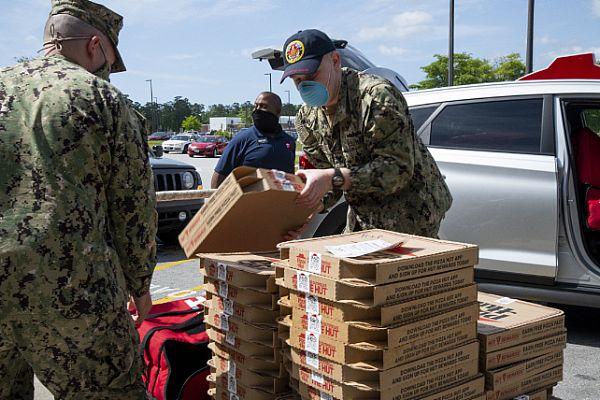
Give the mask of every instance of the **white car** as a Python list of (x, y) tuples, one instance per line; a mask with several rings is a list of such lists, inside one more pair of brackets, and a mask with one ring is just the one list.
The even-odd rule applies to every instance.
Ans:
[(197, 136), (188, 134), (179, 134), (173, 136), (168, 140), (162, 142), (163, 151), (166, 153), (172, 152), (176, 152), (186, 154), (189, 146), (193, 141), (197, 140)]

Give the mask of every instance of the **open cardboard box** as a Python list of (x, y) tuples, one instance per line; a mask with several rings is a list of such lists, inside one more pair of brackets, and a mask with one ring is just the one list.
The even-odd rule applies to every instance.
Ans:
[[(307, 346), (307, 336), (313, 336), (300, 328), (291, 327), (288, 343), (292, 348), (301, 352), (304, 362), (294, 361), (320, 371), (325, 374), (329, 374), (332, 378), (341, 381), (345, 379), (344, 373), (353, 373), (355, 369), (361, 373), (378, 374), (382, 371), (450, 349), (460, 346), (475, 339), (476, 335), (473, 323), (468, 323), (424, 338), (420, 338), (396, 348), (388, 350), (368, 343), (346, 344), (323, 337), (316, 338), (316, 342)], [(344, 365), (345, 369), (337, 369), (335, 363)], [(315, 350), (314, 345), (318, 346), (318, 352), (305, 350)]]
[(563, 330), (562, 332), (545, 338), (526, 343), (521, 344), (508, 348), (489, 353), (481, 353), (481, 364), (482, 370), (486, 371), (502, 367), (550, 353), (566, 348), (567, 335)]
[(207, 363), (213, 368), (212, 373), (215, 374), (217, 381), (221, 378), (222, 383), (227, 383), (224, 385), (233, 392), (237, 392), (236, 388), (238, 384), (248, 388), (257, 389), (273, 394), (285, 392), (288, 388), (288, 377), (274, 377), (247, 370), (238, 366), (234, 363), (214, 355), (214, 357)]
[(204, 253), (198, 254), (200, 261), (200, 271), (203, 275), (237, 287), (268, 293), (278, 293), (278, 287), (275, 283), (275, 271), (272, 263), (279, 260), (277, 253), (269, 253), (259, 254), (244, 252), (246, 253)]
[(280, 315), (280, 311), (241, 305), (231, 300), (209, 294), (209, 299), (204, 303), (206, 308), (212, 313), (221, 313), (232, 316), (247, 322), (262, 324), (271, 324), (278, 319)]
[(270, 310), (278, 310), (278, 294), (263, 292), (247, 288), (242, 288), (205, 276), (204, 290), (213, 296), (217, 296), (226, 299), (231, 300), (238, 304), (245, 306)]
[[(188, 258), (200, 252), (259, 251), (274, 251), (286, 233), (303, 225), (313, 210), (295, 204), (296, 198), (305, 185), (298, 176), (277, 171), (247, 167), (238, 167), (227, 177), (219, 188), (197, 213), (179, 235), (179, 242)], [(232, 243), (236, 245), (232, 250)]]
[(321, 299), (316, 296), (307, 294), (293, 290), (290, 293), (288, 302), (279, 302), (281, 307), (288, 306), (290, 311), (294, 308), (302, 309), (311, 314), (319, 315), (332, 320), (343, 322), (359, 321), (375, 327), (383, 327), (425, 317), (454, 308), (472, 303), (477, 301), (477, 287), (474, 283), (466, 286), (432, 295), (418, 297), (412, 300), (398, 302), (383, 306), (369, 307), (353, 304), (348, 304)]
[(465, 325), (470, 325), (475, 333), (477, 319), (479, 311), (478, 303), (472, 303), (465, 306), (446, 311), (423, 318), (385, 328), (376, 327), (360, 322), (342, 322), (329, 319), (318, 315), (308, 314), (302, 309), (294, 308), (292, 315), (292, 326), (301, 329), (318, 336), (347, 344), (371, 345), (383, 349), (393, 349), (416, 340), (429, 338), (443, 332)]
[(561, 310), (515, 299), (479, 292), (478, 297), (481, 309), (478, 325), (478, 331), (483, 353), (488, 353), (546, 337), (565, 331), (564, 314)]
[(552, 352), (542, 355), (538, 357), (497, 369), (485, 372), (486, 382), (486, 388), (490, 390), (495, 390), (513, 385), (532, 376), (556, 367), (562, 366), (564, 362), (563, 352), (562, 347)]
[(535, 392), (553, 385), (562, 380), (563, 376), (563, 368), (560, 366), (548, 370), (515, 383), (513, 385), (495, 390), (486, 391), (486, 400), (510, 400), (517, 396), (530, 392)]
[[(414, 391), (406, 390), (401, 393), (397, 393), (390, 399), (397, 400), (485, 400), (483, 377), (478, 377), (462, 382), (432, 393), (419, 394), (419, 389)], [(340, 398), (326, 394), (317, 388), (300, 381), (298, 391), (303, 399), (314, 400), (322, 400), (325, 398), (329, 398), (337, 400), (342, 400)], [(377, 393), (371, 399), (380, 399)]]
[[(376, 229), (353, 233), (285, 242), (279, 245), (282, 259), (288, 259), (289, 267), (337, 280), (348, 279), (370, 285), (379, 285), (422, 277), (474, 266), (478, 261), (478, 246), (452, 242)], [(344, 257), (336, 256), (330, 251), (332, 246), (341, 246), (345, 249), (352, 250), (369, 243), (387, 243), (391, 249), (373, 252), (357, 257)]]
[(323, 299), (346, 304), (355, 304), (361, 306), (372, 307), (390, 304), (423, 296), (432, 295), (472, 284), (474, 277), (474, 267), (469, 267), (435, 275), (377, 286), (347, 279), (337, 280), (290, 268), (286, 262), (282, 261), (275, 263), (276, 267), (277, 284), (293, 290), (316, 296)]

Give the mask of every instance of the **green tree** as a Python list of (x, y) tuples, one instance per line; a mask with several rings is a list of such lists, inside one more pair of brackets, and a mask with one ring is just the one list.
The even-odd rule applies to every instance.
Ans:
[(196, 130), (200, 130), (201, 126), (202, 125), (200, 120), (197, 116), (193, 115), (190, 115), (184, 119), (181, 125), (185, 132), (186, 131)]
[(237, 117), (239, 117), (246, 127), (252, 125), (253, 121), (252, 118), (253, 104), (249, 101), (247, 101), (240, 105), (239, 110)]
[[(514, 80), (525, 74), (525, 66), (518, 53), (513, 53), (499, 58), (492, 64), (489, 60), (476, 58), (467, 53), (458, 53), (454, 55), (454, 85), (461, 85), (501, 81)], [(433, 56), (437, 59), (430, 64), (421, 68), (426, 74), (426, 79), (412, 85), (411, 88), (420, 89), (426, 89), (444, 87), (448, 85), (447, 77), (448, 71), (448, 57), (443, 55), (437, 54)]]

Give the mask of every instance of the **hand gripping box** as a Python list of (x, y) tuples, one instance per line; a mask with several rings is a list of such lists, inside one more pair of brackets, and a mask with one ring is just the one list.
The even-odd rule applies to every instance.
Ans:
[(485, 354), (481, 353), (481, 363), (482, 369), (486, 371), (516, 363), (522, 361), (530, 359), (546, 354), (562, 350), (566, 347), (566, 333), (562, 333), (556, 334), (552, 336), (530, 342), (525, 343), (512, 347)]
[(565, 329), (563, 312), (560, 310), (510, 298), (480, 292), (478, 296), (481, 309), (478, 325), (478, 332), (482, 347), (482, 352), (487, 353), (550, 336), (554, 334), (562, 333)]
[(262, 254), (244, 253), (201, 253), (197, 255), (200, 259), (200, 272), (205, 276), (209, 277), (236, 287), (267, 293), (278, 293), (279, 289), (275, 283), (275, 270), (271, 263), (278, 261), (277, 254), (269, 253)]
[(425, 317), (454, 308), (476, 302), (477, 298), (477, 288), (475, 284), (465, 286), (433, 295), (418, 297), (412, 300), (398, 302), (383, 306), (369, 307), (353, 304), (348, 304), (321, 299), (316, 296), (296, 291), (290, 291), (289, 303), (284, 303), (291, 308), (303, 309), (310, 314), (319, 315), (332, 320), (343, 322), (360, 321), (376, 327), (383, 327)]
[(289, 267), (336, 280), (348, 280), (359, 283), (377, 285), (408, 280), (474, 266), (478, 261), (478, 246), (451, 242), (376, 229), (340, 235), (287, 242), (279, 244), (281, 259), (288, 259)]
[(417, 297), (432, 295), (472, 284), (474, 277), (474, 267), (469, 267), (435, 275), (377, 286), (369, 284), (347, 280), (337, 280), (294, 269), (288, 267), (286, 261), (275, 263), (276, 267), (277, 284), (290, 289), (331, 301), (368, 307), (373, 307), (413, 299)]
[(556, 367), (562, 366), (564, 362), (563, 352), (562, 348), (535, 358), (524, 361), (501, 368), (485, 372), (486, 382), (486, 389), (495, 390), (513, 385), (532, 376)]
[(376, 327), (359, 321), (351, 322), (341, 322), (333, 320), (314, 314), (308, 314), (302, 309), (294, 308), (292, 315), (292, 326), (306, 331), (321, 337), (348, 344), (367, 344), (385, 349), (393, 349), (416, 340), (429, 338), (437, 334), (448, 331), (461, 326), (470, 325), (475, 333), (478, 314), (478, 303), (471, 303), (470, 305), (445, 311), (425, 318), (386, 327)]
[[(441, 390), (423, 394), (415, 394), (419, 392), (414, 392), (407, 390), (393, 395), (393, 400), (485, 400), (484, 387), (484, 379), (480, 376), (475, 378), (450, 386)], [(337, 400), (338, 398), (324, 392), (313, 386), (300, 382), (298, 386), (299, 392), (303, 399), (314, 400)], [(370, 398), (372, 399), (380, 399), (378, 393)]]
[(562, 366), (551, 369), (530, 377), (520, 382), (516, 382), (511, 386), (494, 390), (487, 391), (486, 396), (487, 400), (510, 400), (525, 393), (539, 391), (539, 390), (553, 385), (562, 380), (563, 372)]
[(188, 258), (200, 252), (259, 251), (273, 251), (287, 232), (303, 225), (313, 210), (296, 205), (295, 200), (304, 185), (299, 177), (278, 171), (245, 167), (238, 167), (227, 177), (219, 188), (192, 219), (179, 235), (179, 241)]
[(211, 298), (215, 296), (232, 301), (240, 305), (274, 311), (279, 309), (278, 302), (278, 294), (262, 292), (255, 290), (236, 287), (225, 282), (221, 281), (205, 276), (204, 288)]

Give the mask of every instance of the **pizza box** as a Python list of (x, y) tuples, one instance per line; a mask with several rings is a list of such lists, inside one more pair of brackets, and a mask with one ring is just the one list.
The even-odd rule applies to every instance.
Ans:
[[(276, 347), (243, 340), (235, 337), (233, 339), (224, 332), (214, 328), (208, 328), (207, 332), (209, 339), (228, 349), (234, 350), (240, 352), (240, 353), (250, 357), (259, 357), (273, 360), (273, 362), (280, 360), (280, 347)], [(279, 346), (280, 342), (277, 343)]]
[(232, 316), (247, 322), (251, 322), (261, 324), (271, 324), (275, 323), (280, 315), (280, 311), (241, 305), (229, 299), (224, 299), (220, 297), (209, 294), (208, 299), (205, 303), (205, 307), (215, 313), (220, 313)]
[(508, 387), (502, 388), (495, 390), (490, 390), (486, 392), (486, 400), (510, 400), (529, 392), (534, 392), (553, 385), (562, 380), (563, 374), (563, 368), (560, 366), (543, 372), (516, 383)]
[(233, 362), (238, 366), (250, 371), (257, 372), (263, 375), (267, 375), (275, 377), (281, 377), (285, 376), (285, 372), (282, 366), (282, 361), (280, 355), (272, 356), (249, 356), (215, 342), (210, 342), (208, 346), (215, 355), (223, 359)]
[(275, 272), (272, 263), (278, 260), (278, 253), (253, 253), (243, 252), (241, 253), (202, 253), (198, 254), (200, 261), (200, 272), (204, 275), (240, 288), (249, 289), (269, 293), (278, 293), (279, 288), (275, 284)]
[(222, 386), (227, 387), (230, 392), (237, 393), (236, 388), (238, 384), (248, 388), (255, 389), (275, 394), (288, 391), (288, 377), (274, 377), (247, 370), (238, 366), (234, 363), (216, 356), (207, 362), (212, 369), (211, 372), (216, 376), (216, 382), (220, 382)]
[(486, 389), (494, 390), (512, 385), (525, 379), (538, 374), (549, 369), (563, 365), (564, 361), (563, 352), (563, 348), (559, 349), (549, 353), (544, 354), (538, 357), (524, 361), (501, 368), (485, 372), (486, 384)]
[(235, 317), (222, 313), (217, 313), (208, 308), (204, 320), (206, 324), (216, 329), (223, 331), (228, 337), (230, 342), (237, 339), (272, 347), (278, 347), (277, 324), (252, 324)]
[(349, 279), (371, 285), (378, 285), (423, 277), (474, 266), (478, 263), (478, 246), (453, 242), (376, 229), (333, 236), (314, 238), (285, 242), (278, 245), (281, 259), (288, 259), (289, 267), (336, 280)]
[(481, 352), (481, 364), (482, 370), (487, 371), (502, 367), (550, 353), (566, 348), (566, 333), (562, 333), (527, 343), (520, 344), (516, 346), (499, 350), (495, 352), (485, 354)]
[(206, 292), (224, 299), (232, 300), (237, 304), (270, 310), (277, 310), (280, 308), (277, 304), (278, 298), (277, 294), (262, 292), (250, 289), (240, 288), (218, 280), (205, 276), (204, 279), (204, 288)]

